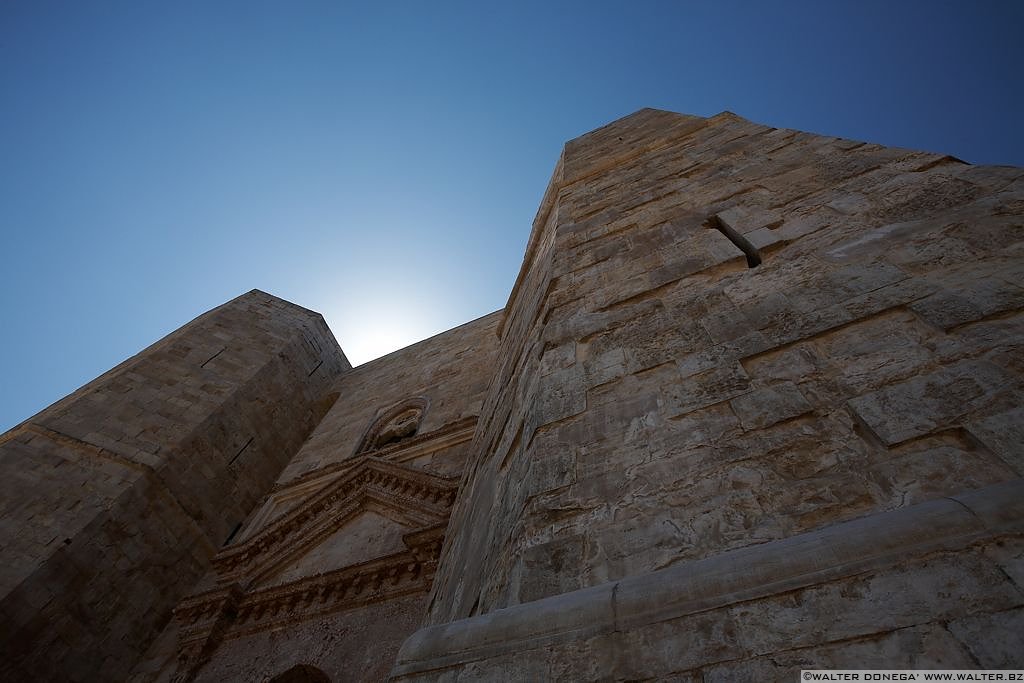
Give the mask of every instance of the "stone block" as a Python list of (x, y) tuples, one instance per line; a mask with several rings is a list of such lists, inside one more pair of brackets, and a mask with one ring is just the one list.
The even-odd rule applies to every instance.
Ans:
[(538, 393), (530, 408), (528, 424), (532, 431), (549, 424), (579, 414), (586, 409), (586, 388), (583, 374), (579, 368), (573, 366), (548, 375), (538, 388)]
[(974, 615), (951, 621), (948, 625), (948, 629), (972, 655), (979, 665), (984, 669), (1009, 670), (1024, 668), (1024, 610), (1020, 607), (992, 613)]
[(770, 386), (754, 390), (730, 400), (730, 405), (745, 429), (760, 429), (808, 412), (812, 409), (798, 387), (793, 382), (784, 382)]
[(547, 375), (558, 370), (568, 367), (575, 362), (577, 353), (575, 342), (570, 341), (551, 348), (546, 349), (541, 359), (541, 364), (539, 372), (541, 376)]
[(771, 381), (787, 380), (791, 382), (798, 382), (810, 379), (824, 370), (824, 361), (816, 354), (813, 344), (798, 344), (776, 350), (767, 352), (743, 359), (742, 364), (747, 373), (755, 378)]
[(721, 221), (730, 228), (741, 234), (751, 233), (761, 229), (774, 227), (782, 223), (782, 215), (776, 210), (747, 206), (737, 205), (716, 214)]
[(795, 308), (804, 311), (811, 311), (842, 303), (847, 300), (894, 284), (907, 278), (907, 274), (895, 266), (884, 261), (874, 261), (867, 263), (856, 263), (825, 271), (812, 277), (803, 287), (788, 290), (787, 294), (793, 301)]
[(739, 431), (740, 425), (736, 416), (727, 403), (719, 403), (700, 410), (693, 411), (666, 421), (658, 432), (650, 437), (650, 442), (655, 449), (665, 449), (668, 453), (695, 448), (714, 446), (725, 442)]
[(731, 399), (750, 390), (750, 380), (741, 366), (737, 363), (717, 366), (710, 370), (685, 377), (677, 384), (666, 388), (667, 413), (669, 417), (681, 415)]
[(735, 661), (712, 664), (702, 669), (702, 683), (731, 683), (735, 681), (763, 681), (767, 683), (791, 683), (797, 679), (801, 669), (974, 669), (978, 667), (960, 644), (940, 625), (925, 625), (910, 627), (844, 642), (809, 647), (787, 648), (768, 654)]
[(891, 499), (891, 506), (902, 506), (987, 486), (1014, 478), (1016, 473), (958, 429), (946, 432), (914, 440), (888, 452), (884, 460), (866, 466), (865, 473), (870, 481)]
[(598, 355), (587, 359), (584, 363), (583, 371), (586, 378), (586, 387), (591, 388), (616, 379), (626, 374), (626, 351), (621, 348), (612, 348), (602, 352)]
[(700, 323), (713, 342), (720, 344), (744, 336), (750, 332), (752, 328), (750, 320), (740, 311), (731, 311), (727, 310), (708, 314), (701, 318)]
[(984, 550), (985, 554), (1018, 586), (1024, 586), (1024, 539), (1018, 538), (1002, 538), (987, 545)]
[(527, 548), (522, 552), (523, 577), (520, 581), (518, 602), (528, 602), (549, 596), (561, 594), (581, 587), (581, 578), (583, 567), (584, 540), (582, 536), (576, 536), (556, 540), (537, 546)]
[(721, 611), (712, 611), (702, 614), (694, 614), (671, 622), (652, 625), (627, 631), (614, 639), (619, 680), (648, 680), (676, 674), (686, 681), (685, 672), (700, 668), (710, 663), (734, 660), (742, 657), (747, 653), (742, 643), (742, 627), (728, 614)]
[(999, 610), (1024, 603), (1024, 598), (997, 568), (978, 555), (961, 554), (910, 562), (886, 572), (871, 576), (857, 577), (731, 608), (733, 620), (744, 625), (743, 634), (745, 644), (752, 652), (763, 654), (826, 642), (862, 637), (916, 625), (926, 613), (929, 621), (955, 620), (980, 611)]
[(981, 407), (992, 398), (993, 393), (1004, 386), (1008, 380), (999, 368), (983, 361), (970, 360), (947, 366), (926, 375), (917, 376), (850, 400), (848, 404), (884, 443), (892, 445), (942, 429), (958, 425), (963, 416)]
[(1024, 308), (1024, 289), (996, 279), (986, 277), (979, 274), (978, 279), (960, 286), (953, 290), (944, 289), (930, 296), (912, 303), (909, 307), (923, 318), (937, 327), (946, 330), (990, 316), (1013, 310)]
[(1024, 477), (1024, 408), (997, 413), (980, 418), (967, 424), (968, 431), (980, 440), (1019, 475)]
[(576, 481), (576, 458), (571, 448), (567, 448), (544, 454), (538, 454), (535, 449), (534, 457), (530, 461), (527, 490), (526, 496), (531, 496), (569, 485)]
[(870, 210), (873, 206), (871, 199), (860, 193), (850, 192), (852, 193), (842, 193), (834, 199), (824, 205), (840, 214), (849, 215), (855, 215)]

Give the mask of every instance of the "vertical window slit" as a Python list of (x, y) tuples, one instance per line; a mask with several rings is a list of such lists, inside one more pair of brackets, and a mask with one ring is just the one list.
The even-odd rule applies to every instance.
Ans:
[(238, 459), (254, 440), (254, 437), (250, 437), (246, 443), (242, 447), (231, 459), (228, 464), (231, 465)]
[(226, 350), (226, 346), (220, 350), (201, 364), (201, 368), (206, 366), (209, 363), (215, 359), (222, 353)]
[(235, 525), (229, 535), (224, 542), (222, 546), (223, 548), (230, 544), (240, 530), (242, 526), (242, 522), (235, 523)]

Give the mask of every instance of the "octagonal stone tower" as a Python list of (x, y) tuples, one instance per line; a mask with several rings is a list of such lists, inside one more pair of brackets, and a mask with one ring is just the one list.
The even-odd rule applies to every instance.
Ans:
[(329, 407), (331, 382), (350, 366), (320, 315), (255, 290), (205, 314), (0, 437), (0, 515), (3, 547), (0, 580), (0, 678), (7, 680), (123, 680), (153, 637), (163, 628), (173, 607), (207, 570), (211, 557), (253, 508)]
[(1024, 473), (1024, 288), (1024, 170), (975, 166), (944, 156), (771, 128), (725, 113), (706, 119), (645, 109), (566, 144), (534, 224), (524, 263), (504, 313), (497, 367), (471, 447), (472, 454), (434, 586), (427, 626), (406, 642), (392, 675), (397, 681), (502, 680), (789, 680), (800, 667), (1016, 667), (1022, 665)]

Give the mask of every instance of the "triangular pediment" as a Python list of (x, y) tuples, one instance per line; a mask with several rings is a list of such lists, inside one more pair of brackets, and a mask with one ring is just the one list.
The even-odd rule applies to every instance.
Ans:
[(284, 564), (278, 569), (263, 576), (259, 586), (266, 586), (286, 583), (387, 556), (406, 550), (402, 537), (411, 530), (407, 523), (399, 522), (387, 514), (388, 510), (370, 506), (362, 510), (347, 521), (341, 527), (312, 547)]
[(296, 572), (302, 557), (312, 552), (330, 552), (335, 535), (344, 536), (344, 529), (361, 517), (372, 514), (402, 526), (407, 534), (445, 523), (457, 489), (456, 481), (365, 455), (356, 461), (351, 469), (308, 497), (285, 514), (237, 545), (228, 547), (213, 560), (220, 581), (238, 582), (250, 586), (262, 583), (295, 565)]

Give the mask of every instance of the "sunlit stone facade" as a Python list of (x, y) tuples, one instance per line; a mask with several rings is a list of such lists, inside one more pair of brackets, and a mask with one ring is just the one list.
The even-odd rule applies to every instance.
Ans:
[(255, 290), (213, 310), (1, 437), (3, 560), (0, 677), (25, 680), (266, 681), (672, 680), (680, 681), (792, 680), (799, 668), (1024, 668), (1024, 169), (972, 166), (954, 158), (761, 126), (729, 113), (702, 118), (646, 109), (567, 143), (540, 206), (519, 276), (504, 309), (353, 369), (319, 315)]

